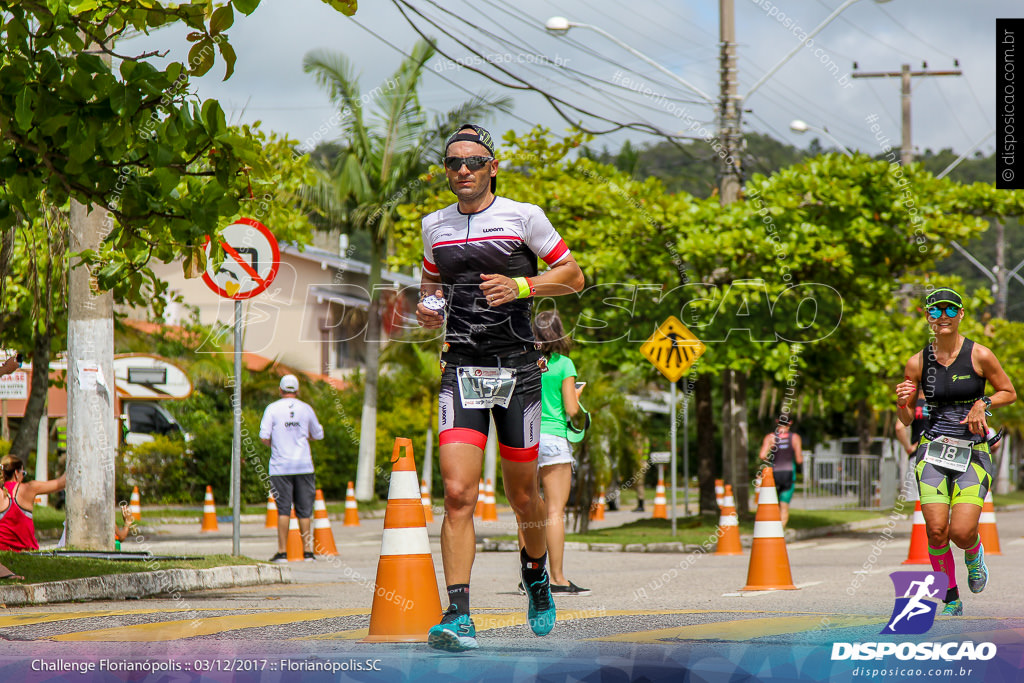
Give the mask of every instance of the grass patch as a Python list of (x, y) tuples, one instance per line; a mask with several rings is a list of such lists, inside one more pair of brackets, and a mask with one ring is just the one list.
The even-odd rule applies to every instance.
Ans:
[(39, 583), (114, 574), (135, 573), (178, 568), (201, 569), (232, 565), (254, 565), (258, 561), (251, 558), (226, 555), (211, 555), (192, 561), (175, 560), (161, 561), (118, 561), (84, 558), (36, 556), (15, 552), (0, 552), (0, 563), (18, 574), (26, 577), (26, 581), (1, 580), (0, 584), (9, 583)]
[[(848, 523), (867, 519), (888, 518), (892, 513), (893, 509), (881, 510), (796, 510), (791, 507), (789, 521), (787, 527), (795, 529), (808, 529)], [(903, 507), (901, 514), (908, 515), (913, 512), (913, 505)]]
[(34, 525), (37, 530), (57, 529), (62, 529), (65, 519), (65, 514), (64, 510), (58, 510), (50, 506), (36, 505), (33, 508), (33, 519)]
[(1018, 491), (1013, 491), (1007, 494), (997, 494), (993, 493), (993, 501), (994, 505), (999, 506), (1017, 505), (1024, 504), (1024, 491)]

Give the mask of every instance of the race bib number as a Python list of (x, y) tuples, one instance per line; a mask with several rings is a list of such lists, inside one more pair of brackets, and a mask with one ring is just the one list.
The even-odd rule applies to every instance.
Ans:
[(462, 406), (466, 408), (492, 408), (496, 406), (507, 408), (516, 384), (515, 370), (508, 368), (480, 367), (467, 366), (457, 368), (458, 384)]
[(925, 461), (936, 466), (960, 472), (966, 472), (970, 461), (972, 450), (972, 443), (965, 439), (958, 439), (946, 436), (941, 436), (928, 443), (924, 457)]

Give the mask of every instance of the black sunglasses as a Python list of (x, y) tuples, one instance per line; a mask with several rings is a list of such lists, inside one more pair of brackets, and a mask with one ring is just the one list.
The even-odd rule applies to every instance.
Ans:
[(464, 163), (469, 171), (477, 171), (484, 167), (489, 162), (493, 160), (493, 157), (479, 156), (457, 157), (459, 156), (446, 156), (443, 161), (446, 168), (451, 171), (456, 172), (460, 170)]

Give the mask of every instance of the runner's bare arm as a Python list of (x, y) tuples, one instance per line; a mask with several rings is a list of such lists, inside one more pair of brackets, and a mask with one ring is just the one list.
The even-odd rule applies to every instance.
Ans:
[(915, 406), (914, 404), (921, 378), (922, 368), (922, 352), (918, 352), (908, 360), (904, 373), (905, 377), (904, 381), (897, 385), (896, 390), (897, 418), (905, 425), (909, 425), (913, 422)]
[[(581, 291), (585, 283), (585, 277), (571, 253), (567, 257), (552, 266), (546, 271), (529, 279), (534, 286), (534, 296), (560, 296)], [(481, 289), (492, 307), (508, 303), (518, 298), (518, 285), (508, 276), (497, 274), (481, 274)]]
[[(433, 329), (441, 327), (443, 323), (443, 316), (436, 311), (428, 309), (420, 302), (416, 309), (416, 315), (418, 323), (423, 327), (429, 329)], [(441, 282), (440, 277), (430, 274), (424, 269), (421, 274), (420, 299), (432, 295), (442, 297)]]

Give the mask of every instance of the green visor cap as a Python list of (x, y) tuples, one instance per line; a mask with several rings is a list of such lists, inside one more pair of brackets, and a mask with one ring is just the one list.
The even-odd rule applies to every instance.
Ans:
[(925, 309), (943, 303), (947, 303), (952, 304), (960, 308), (964, 308), (961, 296), (953, 290), (948, 288), (939, 288), (931, 292), (925, 299)]

